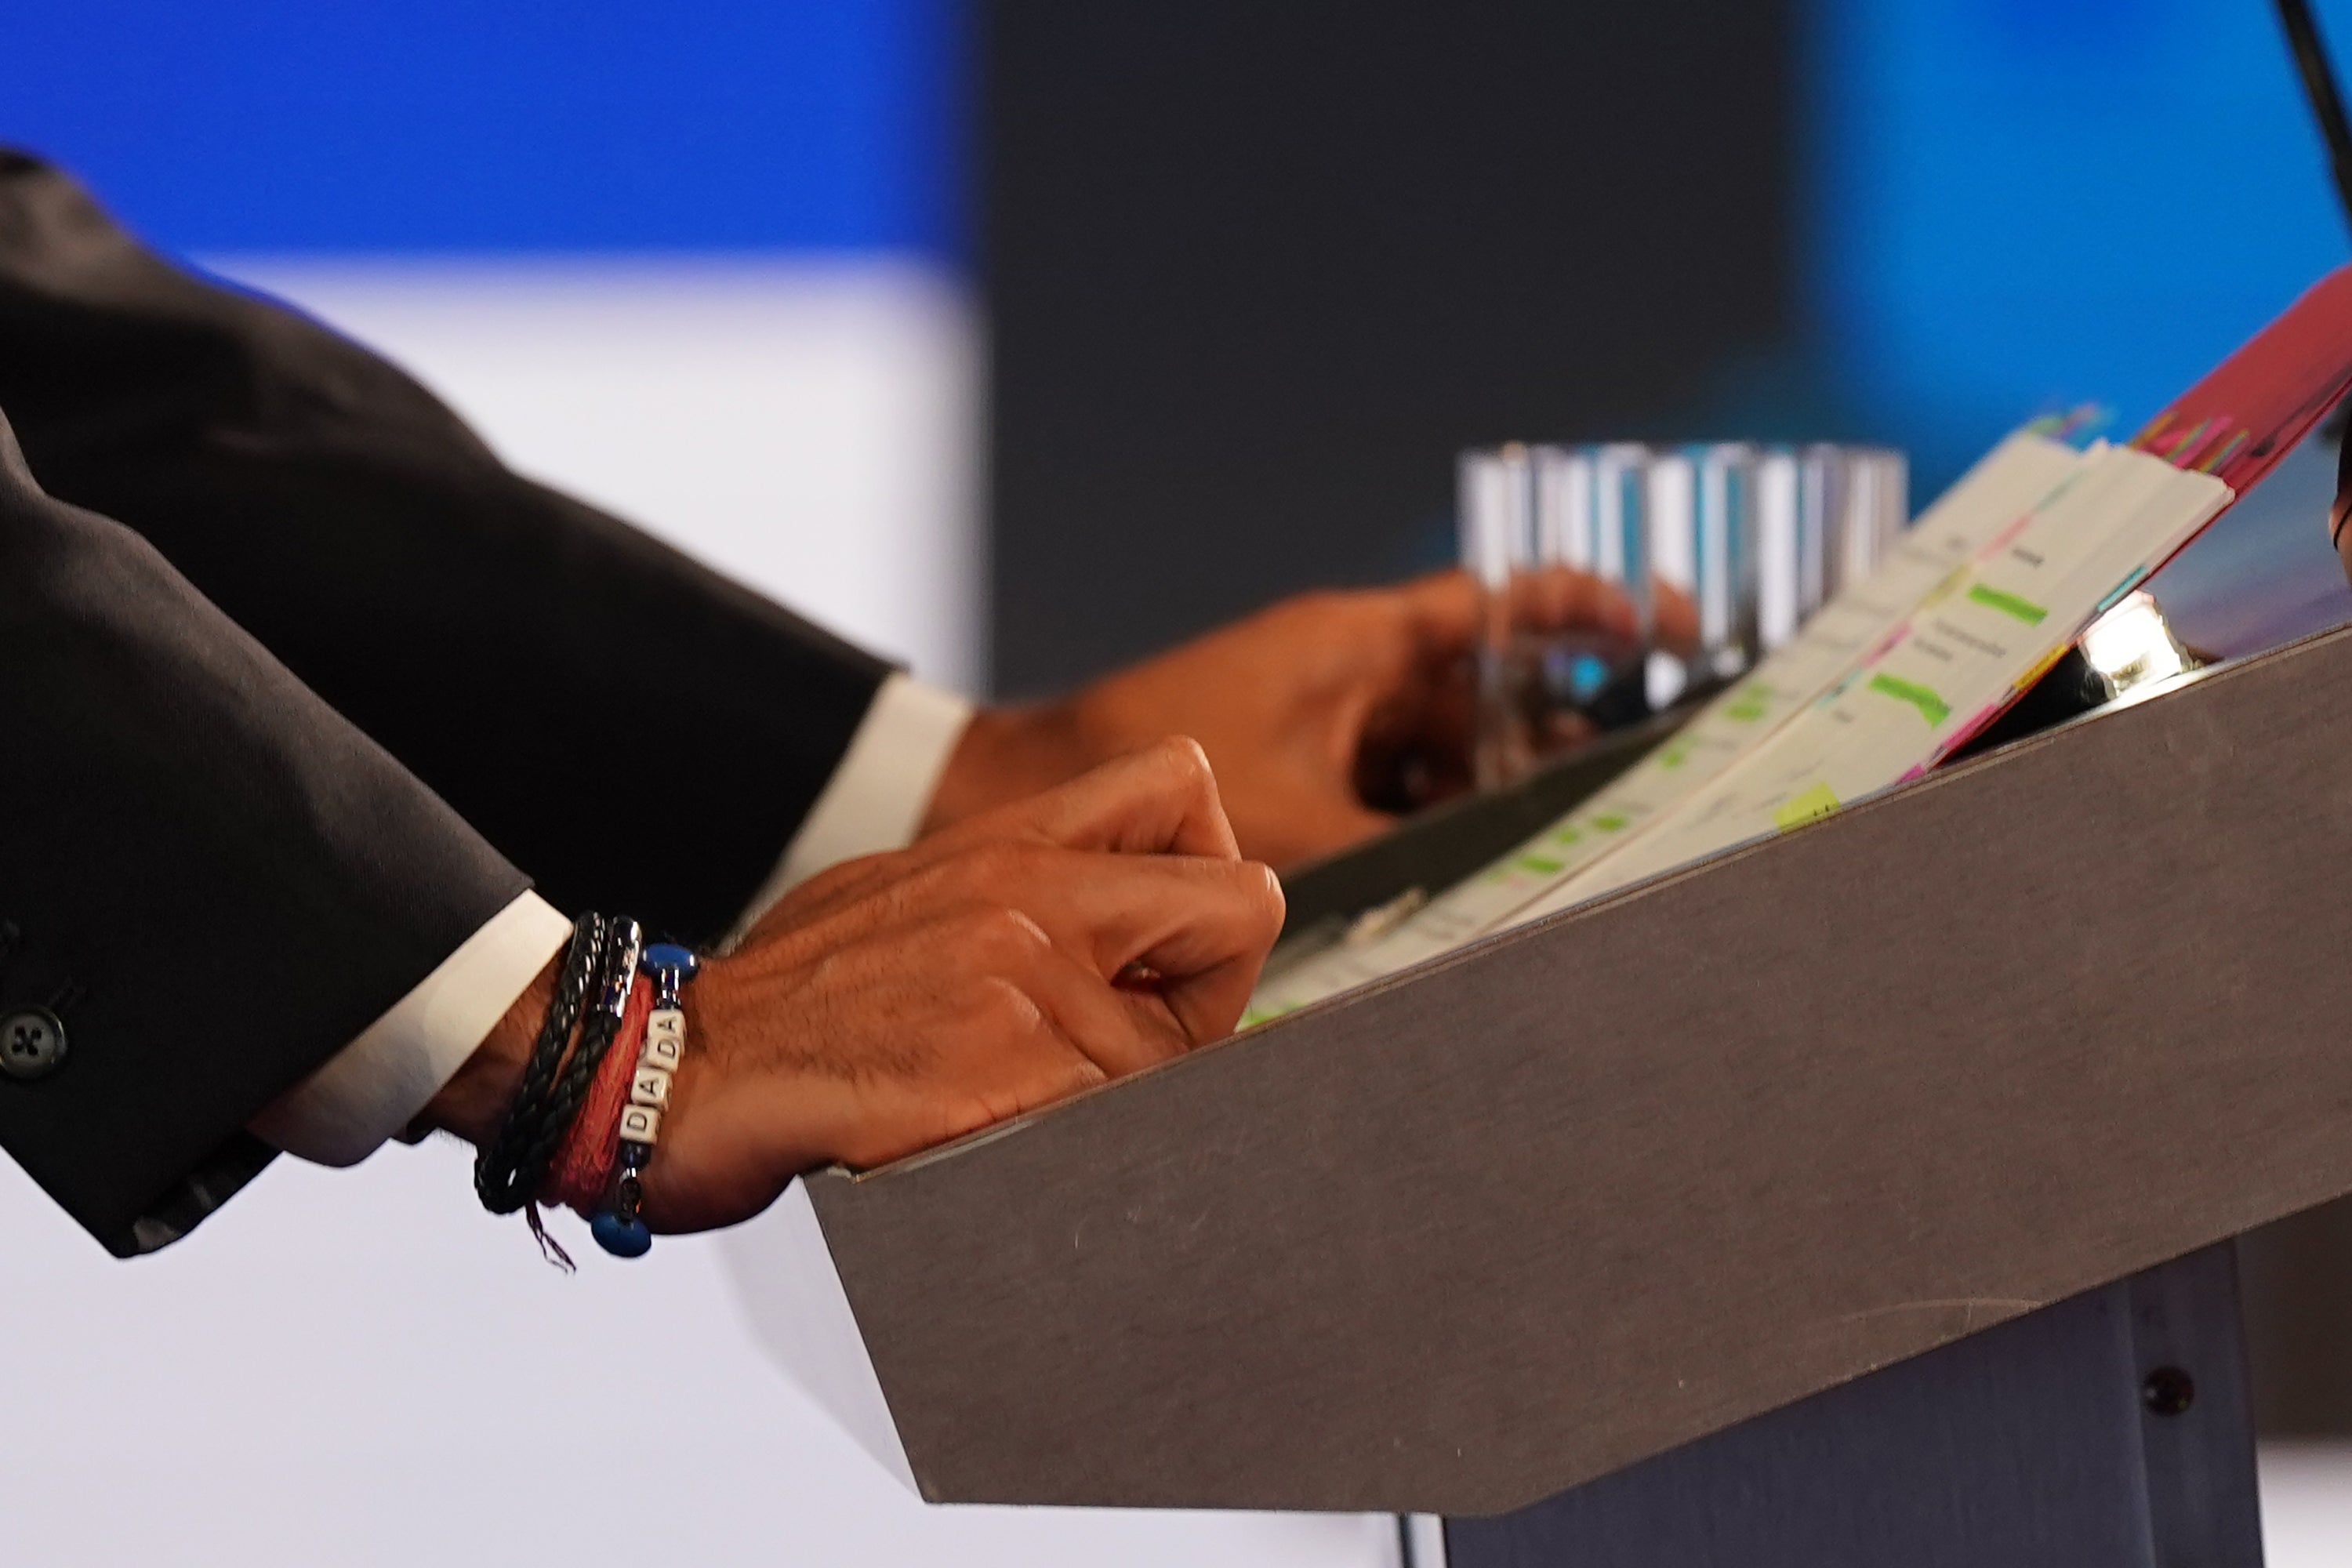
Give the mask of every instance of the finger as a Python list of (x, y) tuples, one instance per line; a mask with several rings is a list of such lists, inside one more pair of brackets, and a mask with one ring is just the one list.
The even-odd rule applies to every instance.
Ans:
[(1173, 736), (1150, 747), (1107, 763), (1055, 789), (1003, 809), (1006, 826), (1017, 825), (1053, 844), (1070, 848), (1130, 854), (1171, 854), (1238, 859), (1239, 849), (1205, 754), (1196, 742)]
[(1654, 639), (1659, 645), (1686, 658), (1696, 652), (1698, 641), (1698, 619), (1696, 603), (1685, 590), (1659, 581), (1654, 584)]
[[(1042, 795), (973, 819), (914, 848), (828, 872), (803, 894), (790, 895), (763, 919), (754, 939), (820, 946), (857, 940), (911, 915), (973, 905), (1018, 903), (1056, 925), (1055, 936), (1091, 960), (1106, 943), (1094, 939), (1089, 921), (1062, 919), (1070, 896), (1099, 889), (1105, 868), (1122, 868), (1164, 860), (1241, 868), (1238, 848), (1199, 747), (1175, 740), (1116, 761)], [(1244, 872), (1250, 898), (1262, 898), (1262, 872)], [(1106, 978), (1137, 953), (1131, 949), (1102, 968)], [(1202, 917), (1189, 905), (1184, 919)]]
[[(1546, 565), (1514, 574), (1507, 598), (1514, 624), (1536, 630), (1589, 628), (1637, 636), (1640, 616), (1622, 588), (1590, 573), (1563, 565)], [(1486, 595), (1478, 584), (1462, 570), (1447, 570), (1414, 580), (1397, 589), (1421, 651), (1429, 656), (1466, 651), (1479, 634)]]
[(1424, 669), (1462, 657), (1476, 643), (1485, 601), (1475, 583), (1460, 570), (1445, 570), (1393, 587), (1318, 593), (1278, 605), (1267, 616), (1287, 617), (1293, 630), (1287, 664), (1311, 662), (1326, 680), (1365, 692), (1365, 702), (1374, 701), (1416, 679)]
[(1368, 743), (1377, 744), (1379, 732), (1403, 732), (1418, 728), (1420, 711), (1479, 641), (1479, 622), (1486, 603), (1475, 583), (1462, 571), (1435, 573), (1394, 588), (1318, 596), (1315, 640), (1328, 666), (1330, 701), (1311, 720), (1313, 728), (1345, 777)]
[(1513, 622), (1517, 627), (1530, 631), (1599, 630), (1629, 638), (1637, 637), (1642, 631), (1639, 612), (1622, 587), (1591, 574), (1563, 566), (1548, 566), (1515, 576), (1512, 590)]
[(830, 868), (788, 893), (760, 922), (761, 926), (823, 920), (987, 842), (1039, 840), (1070, 847), (1139, 854), (1165, 853), (1239, 858), (1238, 846), (1204, 752), (1188, 738), (1173, 737), (1111, 762), (1037, 795), (984, 813), (898, 852), (856, 858)]
[(1388, 592), (1396, 598), (1418, 657), (1433, 658), (1466, 652), (1478, 637), (1486, 603), (1486, 592), (1469, 574), (1459, 569), (1447, 569), (1415, 578)]
[(1064, 1038), (1109, 1078), (1123, 1076), (1181, 1055), (1192, 1042), (1171, 1010), (1159, 997), (1131, 997), (1048, 940), (1041, 940), (1027, 956), (1017, 980)]
[(1548, 754), (1565, 751), (1586, 744), (1601, 734), (1600, 727), (1589, 717), (1572, 710), (1556, 710), (1545, 715), (1538, 748)]
[(1255, 862), (1171, 856), (1118, 857), (1066, 853), (1026, 867), (1019, 887), (1006, 890), (1007, 900), (1106, 979), (1139, 962), (1168, 976), (1192, 974), (1271, 944), (1284, 915), (1282, 895), (1264, 867)]
[(1067, 954), (1084, 963), (1092, 975), (1106, 983), (1133, 964), (1142, 963), (1159, 977), (1154, 988), (1193, 1043), (1222, 1037), (1239, 1016), (1283, 923), (1284, 904), (1278, 882), (1265, 867), (1255, 863), (1181, 857), (1112, 857), (1094, 855), (1034, 861), (1013, 901)]

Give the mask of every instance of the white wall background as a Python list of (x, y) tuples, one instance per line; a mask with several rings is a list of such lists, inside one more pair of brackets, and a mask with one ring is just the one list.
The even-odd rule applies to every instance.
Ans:
[[(772, 1368), (740, 1309), (721, 1249), (775, 1246), (772, 1218), (718, 1238), (670, 1239), (635, 1266), (604, 1259), (567, 1215), (555, 1223), (584, 1267), (569, 1279), (541, 1264), (520, 1224), (491, 1221), (472, 1204), (462, 1152), (446, 1144), (386, 1152), (348, 1173), (282, 1163), (189, 1242), (135, 1265), (110, 1261), (12, 1167), (0, 1162), (0, 1406), (12, 1453), (0, 1468), (0, 1563), (337, 1568), (349, 1564), (871, 1565), (1373, 1568), (1396, 1561), (1390, 1521), (1349, 1517), (1155, 1515), (922, 1508)], [(982, 676), (981, 555), (975, 528), (978, 333), (961, 299), (932, 277), (895, 268), (295, 267), (245, 260), (225, 269), (291, 296), (410, 365), (471, 417), (514, 464), (612, 506), (748, 581), (951, 684)], [(2306, 1447), (2265, 1456), (2273, 1568), (2315, 1568), (2352, 1559), (2352, 1455)]]

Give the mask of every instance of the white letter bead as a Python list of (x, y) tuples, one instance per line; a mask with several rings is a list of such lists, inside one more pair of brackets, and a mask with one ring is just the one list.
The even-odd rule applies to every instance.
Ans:
[(661, 1111), (650, 1107), (633, 1104), (623, 1109), (618, 1134), (624, 1139), (649, 1144), (657, 1142)]
[(647, 1023), (647, 1039), (665, 1037), (673, 1037), (682, 1042), (685, 1036), (685, 1023), (682, 1010), (676, 1008), (657, 1008), (650, 1013)]
[(679, 1037), (648, 1034), (641, 1057), (641, 1065), (656, 1067), (674, 1072), (682, 1062), (683, 1042)]
[(635, 1070), (631, 1091), (631, 1104), (658, 1110), (666, 1108), (672, 1080), (670, 1072), (662, 1068), (640, 1064)]

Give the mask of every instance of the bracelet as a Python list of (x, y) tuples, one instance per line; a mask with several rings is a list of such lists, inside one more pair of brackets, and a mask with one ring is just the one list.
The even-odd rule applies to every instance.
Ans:
[(624, 1258), (640, 1258), (650, 1250), (653, 1237), (641, 1217), (644, 1173), (657, 1143), (662, 1115), (668, 1106), (675, 1076), (683, 1060), (687, 1035), (680, 992), (700, 966), (693, 952), (678, 944), (658, 943), (646, 949), (643, 963), (653, 981), (652, 1005), (646, 1016), (642, 1045), (629, 1084), (628, 1102), (621, 1108), (616, 1136), (617, 1175), (613, 1179), (610, 1198), (591, 1220), (591, 1235), (608, 1254)]
[(584, 999), (604, 959), (607, 925), (601, 914), (584, 913), (577, 919), (550, 1008), (539, 1032), (514, 1099), (497, 1134), (477, 1156), (474, 1182), (482, 1205), (494, 1215), (511, 1214), (530, 1201), (534, 1184), (520, 1182), (520, 1160), (544, 1116), (549, 1088), (570, 1045)]
[[(569, 1207), (587, 1223), (604, 1206), (618, 1158), (617, 1130), (621, 1111), (628, 1098), (637, 1054), (634, 1050), (615, 1049), (608, 1051), (583, 1101), (582, 1108), (556, 1152), (537, 1197), (541, 1205)], [(652, 980), (641, 969), (616, 1040), (623, 1042), (640, 1040), (654, 1000)]]
[(476, 1160), (476, 1188), (486, 1208), (499, 1215), (521, 1208), (544, 1257), (568, 1271), (573, 1267), (570, 1256), (544, 1229), (538, 1199), (551, 1160), (572, 1129), (587, 1094), (618, 1032), (635, 984), (643, 934), (635, 921), (587, 913), (579, 918), (557, 989), (512, 1103), (499, 1131)]
[(642, 931), (635, 921), (621, 919), (610, 921), (606, 961), (601, 970), (595, 1006), (583, 1017), (577, 1043), (549, 1091), (545, 1110), (516, 1165), (516, 1180), (524, 1191), (537, 1194), (556, 1151), (575, 1121), (589, 1089), (617, 1037), (636, 978), (642, 952)]

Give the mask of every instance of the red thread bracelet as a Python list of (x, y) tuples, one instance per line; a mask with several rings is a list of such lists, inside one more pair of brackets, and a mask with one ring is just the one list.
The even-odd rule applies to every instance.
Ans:
[(654, 987), (642, 973), (635, 980), (620, 1025), (578, 1113), (551, 1161), (539, 1194), (541, 1203), (569, 1205), (584, 1218), (592, 1218), (604, 1204), (619, 1152), (617, 1132), (622, 1113), (628, 1101), (639, 1050), (655, 999)]

